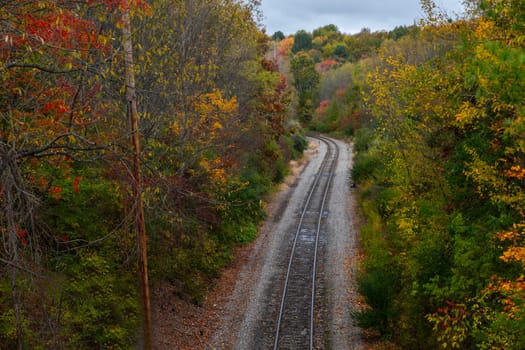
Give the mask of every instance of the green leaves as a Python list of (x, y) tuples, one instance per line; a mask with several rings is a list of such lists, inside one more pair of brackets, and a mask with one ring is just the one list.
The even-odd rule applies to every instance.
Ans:
[[(506, 241), (504, 253), (494, 237), (512, 234), (525, 218), (523, 126), (524, 98), (523, 47), (516, 44), (524, 34), (519, 25), (503, 25), (504, 21), (516, 24), (522, 13), (514, 1), (485, 1), (474, 18), (449, 24), (443, 14), (434, 14), (434, 2), (423, 1), (424, 9), (430, 14), (432, 26), (424, 27), (418, 37), (405, 37), (396, 42), (385, 42), (381, 50), (381, 56), (367, 82), (371, 90), (370, 107), (379, 122), (371, 141), (362, 130), (356, 142), (358, 148), (354, 172), (362, 197), (362, 205), (371, 222), (363, 229), (363, 242), (368, 255), (367, 262), (375, 263), (395, 257), (401, 285), (395, 294), (385, 296), (395, 308), (393, 329), (402, 330), (397, 340), (406, 348), (416, 348), (424, 343), (428, 348), (470, 349), (475, 348), (519, 348), (522, 344), (518, 332), (523, 326), (523, 302), (523, 268), (520, 264), (524, 243), (513, 234), (512, 243)], [(375, 272), (370, 268), (371, 279)], [(464, 45), (458, 45), (461, 37)]]
[(133, 345), (135, 333), (133, 329), (137, 324), (138, 298), (134, 295), (131, 280), (123, 280), (112, 265), (111, 267), (109, 260), (93, 252), (86, 252), (81, 254), (77, 263), (69, 267), (70, 280), (65, 289), (64, 297), (68, 306), (68, 310), (65, 315), (66, 328), (63, 335), (69, 338), (69, 346), (78, 349), (102, 348), (107, 349), (127, 349)]

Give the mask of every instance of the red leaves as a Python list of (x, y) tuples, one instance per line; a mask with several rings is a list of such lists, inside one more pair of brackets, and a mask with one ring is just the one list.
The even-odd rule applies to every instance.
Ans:
[(52, 187), (48, 190), (48, 194), (49, 194), (56, 200), (62, 199), (61, 198), (62, 187), (56, 186), (50, 186)]
[(76, 177), (75, 177), (72, 183), (73, 187), (72, 188), (75, 193), (80, 193), (80, 184), (82, 177), (78, 176)]
[(337, 65), (338, 63), (336, 60), (332, 59), (325, 59), (325, 60), (321, 62), (316, 64), (316, 69), (320, 72), (324, 72), (328, 71)]
[(17, 233), (23, 245), (26, 245), (27, 243), (27, 230), (23, 229), (19, 229)]
[(325, 115), (324, 114), (326, 110), (331, 101), (329, 100), (325, 100), (321, 101), (319, 106), (316, 112), (321, 115)]
[(69, 107), (65, 104), (65, 101), (61, 99), (56, 99), (58, 100), (53, 100), (46, 103), (44, 105), (42, 108), (42, 112), (45, 114), (51, 113), (56, 116), (54, 117), (55, 121), (57, 121), (64, 114), (69, 112), (70, 111)]
[(117, 10), (124, 11), (129, 9), (134, 8), (145, 11), (149, 11), (150, 7), (146, 0), (86, 0), (88, 5), (92, 5), (96, 3), (100, 3), (104, 5), (111, 10)]

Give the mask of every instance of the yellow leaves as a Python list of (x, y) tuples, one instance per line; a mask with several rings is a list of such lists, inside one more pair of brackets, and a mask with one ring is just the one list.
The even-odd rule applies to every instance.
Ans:
[(177, 119), (173, 119), (175, 120), (172, 120), (169, 126), (170, 131), (176, 135), (179, 135), (183, 130), (183, 128), (179, 120)]
[(475, 37), (479, 40), (481, 40), (494, 37), (496, 34), (497, 36), (499, 31), (496, 27), (494, 22), (489, 20), (485, 18), (484, 18), (477, 21), (477, 25), (475, 30), (474, 33)]
[[(512, 208), (522, 215), (525, 215), (524, 209), (525, 207), (525, 193), (520, 185), (509, 181), (509, 179), (501, 175), (508, 175), (509, 171), (502, 170), (501, 167), (508, 167), (503, 160), (490, 164), (481, 159), (480, 155), (470, 148), (465, 148), (466, 151), (472, 158), (463, 174), (472, 179), (478, 193), (482, 197), (488, 197), (494, 204), (507, 206)], [(511, 167), (514, 171), (519, 170), (516, 174), (511, 171), (511, 174), (522, 175), (522, 170), (520, 166), (516, 164)]]
[(221, 158), (216, 158), (211, 160), (204, 158), (200, 160), (199, 164), (206, 172), (213, 185), (218, 186), (216, 185), (223, 186), (226, 184), (227, 180), (226, 172), (223, 166)]
[(206, 93), (196, 97), (195, 98), (192, 104), (193, 111), (196, 115), (196, 118), (191, 122), (194, 122), (193, 128), (197, 129), (201, 133), (206, 133), (205, 137), (208, 139), (208, 142), (213, 142), (213, 139), (218, 136), (217, 133), (224, 130), (226, 125), (231, 125), (235, 122), (238, 111), (239, 105), (235, 96), (231, 98), (225, 98), (219, 89), (216, 89), (210, 93)]
[(237, 112), (238, 106), (237, 100), (235, 96), (230, 99), (224, 98), (222, 93), (219, 89), (215, 89), (212, 93), (205, 93), (198, 97), (194, 104), (195, 110), (203, 114), (208, 114), (212, 113), (219, 114), (226, 113), (224, 114), (229, 114)]
[(456, 124), (460, 127), (464, 127), (469, 125), (474, 124), (480, 119), (486, 117), (485, 111), (478, 108), (470, 102), (466, 101), (461, 105), (457, 114), (455, 118)]

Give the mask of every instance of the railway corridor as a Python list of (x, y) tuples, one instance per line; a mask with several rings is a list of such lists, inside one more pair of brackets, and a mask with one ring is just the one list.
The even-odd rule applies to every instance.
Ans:
[(230, 344), (220, 342), (226, 336), (219, 332), (215, 337), (216, 341), (209, 348), (245, 350), (262, 349), (286, 350), (299, 349), (362, 349), (360, 330), (352, 324), (351, 314), (357, 303), (357, 294), (353, 279), (357, 248), (357, 234), (353, 225), (353, 203), (350, 182), (350, 172), (352, 161), (351, 147), (346, 143), (328, 138), (311, 138), (311, 143), (318, 145), (316, 150), (310, 153), (310, 159), (276, 211), (267, 221), (255, 244), (250, 260), (246, 264), (246, 271), (237, 282), (235, 295), (231, 296), (232, 314), (224, 328), (235, 333), (234, 342)]
[[(328, 215), (326, 206), (328, 197), (331, 191), (332, 180), (338, 160), (339, 153), (337, 145), (332, 140), (325, 138), (318, 138), (327, 148), (319, 168), (312, 180), (309, 189), (305, 195), (297, 221), (292, 246), (288, 255), (288, 265), (283, 283), (281, 301), (279, 305), (279, 312), (276, 323), (274, 341), (274, 350), (281, 349), (313, 349), (314, 345), (316, 305), (316, 293), (318, 281), (316, 279), (318, 259), (323, 257), (323, 244), (319, 244), (324, 234), (324, 222)], [(268, 306), (273, 308), (273, 302)]]

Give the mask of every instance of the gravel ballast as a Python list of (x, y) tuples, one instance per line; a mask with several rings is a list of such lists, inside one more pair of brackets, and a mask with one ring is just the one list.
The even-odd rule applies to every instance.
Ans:
[[(207, 343), (206, 349), (234, 349), (239, 350), (268, 349), (271, 341), (265, 328), (269, 328), (267, 305), (281, 289), (274, 286), (280, 283), (277, 276), (285, 253), (290, 243), (290, 236), (305, 195), (319, 167), (326, 149), (324, 144), (312, 139), (310, 144), (314, 147), (305, 153), (309, 161), (296, 170), (300, 173), (273, 198), (268, 207), (268, 218), (261, 228), (257, 240), (249, 246), (236, 273), (235, 286), (231, 286), (231, 294), (223, 299), (224, 304), (216, 306), (221, 310), (215, 313), (217, 317), (217, 326)], [(351, 314), (358, 306), (358, 297), (354, 280), (356, 271), (358, 251), (358, 240), (354, 220), (354, 200), (350, 180), (350, 171), (352, 164), (352, 153), (349, 144), (336, 140), (340, 150), (340, 156), (333, 182), (333, 190), (329, 198), (324, 260), (321, 265), (322, 297), (319, 314), (323, 317), (322, 327), (323, 333), (316, 342), (316, 347), (326, 349), (364, 349), (360, 329), (353, 325)]]

